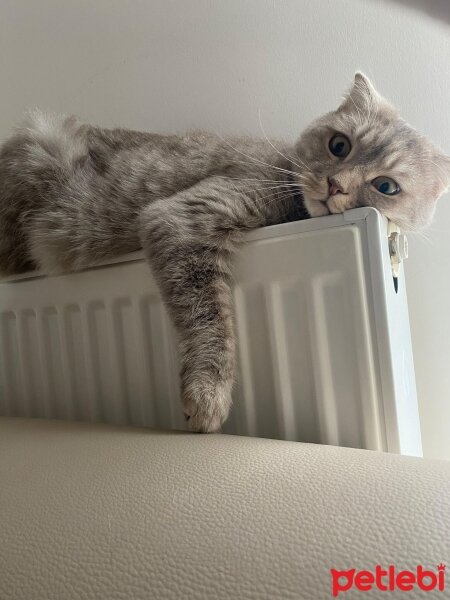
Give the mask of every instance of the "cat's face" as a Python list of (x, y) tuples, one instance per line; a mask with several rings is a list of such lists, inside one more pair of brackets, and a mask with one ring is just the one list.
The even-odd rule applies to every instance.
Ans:
[(405, 230), (418, 230), (428, 225), (432, 218), (437, 200), (450, 184), (450, 159), (404, 121), (390, 104), (378, 94), (365, 76), (357, 73), (351, 90), (339, 108), (315, 121), (301, 136), (296, 146), (296, 160), (306, 206), (312, 217), (337, 212), (360, 206), (373, 206)]

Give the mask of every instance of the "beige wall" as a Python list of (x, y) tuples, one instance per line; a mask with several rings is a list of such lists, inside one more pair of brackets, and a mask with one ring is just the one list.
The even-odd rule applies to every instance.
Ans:
[[(450, 28), (401, 6), (363, 0), (29, 0), (2, 0), (0, 7), (0, 73), (1, 87), (0, 138), (5, 135), (27, 106), (78, 114), (102, 125), (118, 125), (160, 131), (177, 131), (196, 126), (224, 132), (261, 133), (258, 118), (260, 110), (264, 129), (271, 135), (293, 139), (314, 116), (335, 106), (357, 67), (373, 78), (380, 90), (397, 104), (406, 119), (427, 133), (450, 154)], [(429, 456), (450, 457), (450, 196), (441, 201), (434, 227), (428, 233), (429, 241), (412, 239), (407, 271), (410, 308), (425, 452)]]

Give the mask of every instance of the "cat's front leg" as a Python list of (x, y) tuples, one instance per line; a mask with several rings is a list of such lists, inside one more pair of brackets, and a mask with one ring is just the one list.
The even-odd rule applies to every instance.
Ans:
[(233, 186), (220, 178), (210, 178), (170, 198), (154, 202), (143, 211), (141, 221), (141, 236), (142, 244), (178, 332), (181, 363), (182, 402), (189, 428), (194, 431), (209, 432), (218, 430), (227, 417), (231, 406), (231, 392), (233, 383), (235, 350), (230, 283), (230, 261), (244, 231), (262, 224), (262, 218), (256, 210), (248, 211), (247, 199)]

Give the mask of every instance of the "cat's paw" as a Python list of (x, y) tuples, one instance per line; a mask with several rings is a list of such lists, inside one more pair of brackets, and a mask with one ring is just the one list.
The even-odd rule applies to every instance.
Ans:
[(185, 391), (183, 395), (183, 407), (188, 429), (193, 432), (206, 433), (217, 432), (228, 416), (231, 405), (231, 394), (222, 390), (214, 389), (205, 389), (203, 386), (196, 389), (196, 386), (191, 386), (189, 391)]

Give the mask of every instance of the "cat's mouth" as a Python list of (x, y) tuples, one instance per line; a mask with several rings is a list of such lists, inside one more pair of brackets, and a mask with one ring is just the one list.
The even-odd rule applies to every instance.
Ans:
[(326, 181), (327, 187), (326, 194), (323, 198), (318, 198), (317, 201), (328, 205), (328, 202), (333, 199), (337, 199), (342, 196), (347, 196), (350, 194), (347, 192), (345, 192), (337, 181), (331, 177), (327, 177)]
[(321, 179), (310, 177), (306, 186), (303, 180), (303, 191), (309, 202), (314, 204), (316, 208), (312, 210), (315, 212), (314, 216), (329, 214), (339, 214), (351, 207), (352, 203), (349, 192), (345, 190), (340, 183), (330, 176)]

